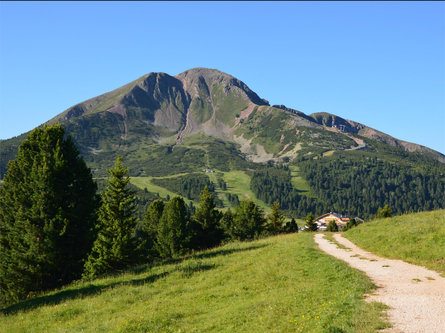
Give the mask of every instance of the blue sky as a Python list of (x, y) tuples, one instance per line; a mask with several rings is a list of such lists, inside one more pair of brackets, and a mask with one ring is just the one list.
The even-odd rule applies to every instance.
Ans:
[(194, 67), (215, 68), (235, 76), (272, 104), (283, 104), (307, 113), (327, 112), (368, 125), (400, 139), (421, 144), (445, 153), (445, 2), (56, 2), (2, 2), (0, 6), (0, 139), (16, 136), (37, 126), (77, 103), (119, 87), (149, 72), (164, 72), (175, 75)]

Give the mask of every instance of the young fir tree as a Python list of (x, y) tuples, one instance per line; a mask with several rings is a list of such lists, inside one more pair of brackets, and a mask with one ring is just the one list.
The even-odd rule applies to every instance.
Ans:
[(174, 197), (165, 205), (162, 216), (159, 222), (156, 243), (156, 247), (161, 257), (170, 258), (183, 254), (189, 250), (191, 241), (194, 237), (189, 215), (188, 211), (183, 198), (177, 196)]
[(290, 221), (285, 224), (285, 232), (288, 233), (298, 233), (298, 225), (293, 217)]
[(58, 124), (34, 129), (20, 146), (16, 158), (8, 163), (8, 171), (0, 188), (0, 298), (2, 303), (6, 304), (17, 301), (35, 292), (58, 287), (80, 277), (86, 257), (91, 248), (93, 240), (93, 230), (96, 217), (95, 213), (99, 202), (91, 172), (84, 162), (70, 137), (65, 137), (65, 130)]
[(137, 255), (137, 251), (135, 241), (133, 234), (137, 221), (135, 216), (136, 208), (136, 203), (133, 191), (128, 188), (129, 179), (126, 175), (129, 169), (122, 166), (122, 157), (119, 156), (113, 168), (107, 171), (111, 177), (108, 181), (108, 185), (105, 190), (102, 196), (102, 203), (98, 212), (98, 225), (99, 231), (91, 252), (85, 265), (85, 270), (83, 276), (90, 279), (112, 271), (120, 270), (135, 262)]
[(281, 212), (278, 201), (276, 201), (272, 204), (271, 208), (272, 210), (271, 214), (268, 217), (268, 230), (272, 235), (276, 235), (282, 232), (283, 232), (283, 226), (285, 219), (285, 215)]
[(143, 255), (146, 259), (157, 254), (155, 247), (155, 241), (157, 237), (160, 220), (162, 216), (165, 205), (161, 199), (157, 199), (152, 202), (149, 206), (143, 218), (141, 227), (138, 231), (140, 242), (142, 246)]
[(233, 225), (233, 213), (230, 207), (223, 213), (223, 214), (220, 221), (221, 228), (223, 229), (223, 237), (226, 238), (231, 238)]
[(197, 240), (197, 247), (202, 248), (207, 248), (218, 245), (221, 241), (223, 237), (223, 232), (220, 226), (220, 220), (222, 216), (221, 212), (217, 210), (213, 195), (208, 191), (208, 187), (205, 186), (200, 195), (201, 202), (195, 212), (194, 218), (198, 225)]
[(378, 208), (378, 210), (375, 217), (378, 218), (383, 218), (392, 217), (393, 215), (393, 213), (388, 204), (387, 204), (382, 208)]
[(306, 218), (305, 220), (306, 222), (306, 227), (307, 227), (306, 231), (317, 231), (318, 229), (317, 225), (314, 220), (314, 215), (311, 213), (309, 213)]
[(342, 229), (342, 231), (346, 231), (352, 228), (353, 227), (358, 226), (356, 225), (360, 224), (357, 219), (353, 218), (351, 219), (347, 222), (347, 223)]
[(331, 220), (328, 224), (326, 231), (331, 232), (338, 232), (338, 230), (339, 230), (337, 225), (335, 221), (333, 220)]

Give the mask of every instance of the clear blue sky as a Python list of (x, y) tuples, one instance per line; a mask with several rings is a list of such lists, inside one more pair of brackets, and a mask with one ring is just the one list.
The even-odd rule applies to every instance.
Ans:
[(445, 153), (445, 2), (124, 2), (1, 2), (0, 6), (0, 139), (9, 138), (30, 130), (77, 103), (119, 87), (149, 72), (164, 72), (175, 75), (194, 67), (216, 68), (242, 80), (253, 90), (272, 104), (283, 104), (307, 113), (328, 112), (357, 121), (401, 139), (421, 144)]

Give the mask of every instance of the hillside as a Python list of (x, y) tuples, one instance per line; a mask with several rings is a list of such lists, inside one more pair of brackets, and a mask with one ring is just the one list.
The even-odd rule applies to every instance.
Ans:
[(355, 228), (349, 230), (343, 235), (358, 246), (379, 255), (394, 259), (401, 259), (407, 262), (423, 266), (441, 273), (445, 277), (445, 210), (437, 210), (439, 211), (424, 212), (398, 216), (391, 218), (381, 219), (362, 224)]
[(17, 332), (100, 332), (104, 331), (111, 332), (260, 332), (327, 332), (374, 332), (389, 325), (382, 322), (383, 305), (364, 301), (363, 296), (374, 288), (369, 279), (362, 273), (317, 250), (310, 233), (274, 237), (252, 242), (232, 243), (225, 246), (159, 265), (141, 267), (128, 271), (124, 274), (72, 285), (64, 288), (17, 304), (0, 313), (0, 331)]
[[(237, 78), (213, 69), (195, 68), (174, 76), (163, 73), (150, 73), (118, 89), (75, 105), (47, 122), (60, 122), (74, 139), (82, 155), (97, 179), (103, 178), (119, 154), (123, 156), (133, 178), (132, 182), (143, 191), (150, 192), (152, 197), (180, 194), (194, 201), (201, 188), (190, 191), (190, 186), (184, 178), (200, 178), (199, 184), (212, 183), (219, 200), (225, 208), (245, 198), (251, 198), (265, 208), (277, 199), (293, 216), (302, 217), (311, 211), (318, 214), (331, 210), (368, 217), (375, 213), (378, 207), (390, 202), (394, 211), (398, 213), (409, 211), (444, 208), (442, 197), (445, 192), (445, 156), (428, 148), (398, 140), (362, 124), (327, 113), (306, 114), (282, 105), (271, 106)], [(7, 162), (15, 156), (18, 145), (26, 138), (26, 133), (12, 139), (0, 141), (0, 177), (7, 171)], [(270, 178), (270, 194), (267, 198), (252, 182), (255, 172), (275, 172), (276, 167), (284, 167), (289, 174)], [(360, 183), (352, 187), (346, 175), (352, 175), (360, 161), (370, 161)], [(381, 178), (391, 168), (404, 175), (400, 180), (388, 179), (376, 183), (368, 174)], [(377, 198), (371, 206), (365, 193), (374, 193)], [(324, 167), (333, 163), (339, 166), (336, 170)], [(354, 199), (358, 207), (349, 204)], [(416, 193), (421, 193), (419, 201)]]

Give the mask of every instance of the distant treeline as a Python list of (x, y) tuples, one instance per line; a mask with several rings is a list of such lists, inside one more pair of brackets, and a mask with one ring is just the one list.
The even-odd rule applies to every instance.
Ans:
[(408, 166), (380, 160), (376, 157), (366, 157), (360, 154), (339, 154), (331, 157), (313, 161), (306, 161), (300, 164), (300, 170), (309, 184), (312, 190), (324, 205), (335, 211), (366, 217), (373, 215), (377, 212), (378, 208), (388, 204), (395, 214), (445, 208), (445, 167), (438, 162), (428, 164), (424, 161), (418, 164), (424, 167)]
[(290, 170), (285, 166), (271, 167), (252, 173), (251, 188), (257, 197), (269, 204), (277, 200), (281, 208), (290, 211), (291, 215), (303, 217), (312, 212), (319, 214), (329, 211), (369, 218), (375, 215), (379, 207), (388, 204), (395, 214), (439, 209), (445, 207), (445, 166), (439, 162), (431, 161), (419, 156), (419, 163), (414, 159), (403, 164), (379, 160), (378, 156), (370, 157), (357, 152), (349, 154), (344, 153), (316, 159), (300, 160), (298, 164), (301, 173), (310, 186), (311, 191), (315, 198), (304, 195), (292, 186)]

